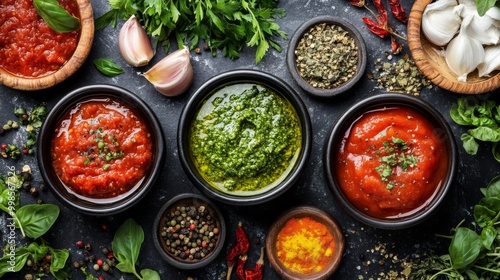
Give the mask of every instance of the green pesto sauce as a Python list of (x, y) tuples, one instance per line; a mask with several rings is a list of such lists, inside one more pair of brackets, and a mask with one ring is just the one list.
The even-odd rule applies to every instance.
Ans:
[(228, 86), (218, 91), (206, 101), (199, 110), (191, 128), (190, 145), (195, 164), (200, 172), (215, 187), (222, 191), (242, 195), (248, 195), (264, 191), (278, 184), (287, 174), (293, 166), (300, 151), (301, 143), (301, 129), (299, 120), (294, 109), (288, 101), (271, 90), (252, 84), (239, 84)]

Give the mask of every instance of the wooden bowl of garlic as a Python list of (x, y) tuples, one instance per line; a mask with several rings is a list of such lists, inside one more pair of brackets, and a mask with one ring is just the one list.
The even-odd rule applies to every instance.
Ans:
[(500, 11), (499, 7), (493, 7), (486, 11), (481, 11), (485, 16), (480, 16), (473, 0), (462, 1), (452, 0), (416, 0), (410, 12), (408, 23), (408, 42), (411, 54), (418, 68), (434, 84), (448, 91), (464, 94), (480, 94), (492, 91), (500, 87), (500, 36), (499, 21)]

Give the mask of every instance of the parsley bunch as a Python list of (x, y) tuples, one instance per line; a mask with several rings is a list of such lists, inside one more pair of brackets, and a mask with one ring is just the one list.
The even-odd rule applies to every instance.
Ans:
[(239, 57), (239, 53), (245, 45), (251, 47), (256, 47), (256, 64), (262, 59), (270, 46), (280, 52), (282, 47), (272, 37), (279, 36), (286, 39), (287, 35), (273, 19), (277, 17), (284, 17), (285, 11), (277, 6), (278, 0), (108, 0), (112, 9), (97, 19), (95, 23), (96, 29), (102, 29), (109, 25), (116, 27), (118, 18), (125, 20), (134, 15), (140, 20), (148, 35), (154, 37), (156, 47), (160, 42), (167, 51), (170, 46), (169, 38), (174, 37), (179, 47), (189, 44), (191, 49), (196, 48), (200, 40), (204, 40), (214, 56), (216, 56), (217, 50), (221, 50), (223, 55), (235, 59)]

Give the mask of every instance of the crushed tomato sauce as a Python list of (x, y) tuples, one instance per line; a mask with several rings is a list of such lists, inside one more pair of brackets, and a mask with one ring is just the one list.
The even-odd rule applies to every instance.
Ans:
[(143, 120), (132, 110), (119, 102), (108, 99), (94, 99), (90, 101), (80, 103), (67, 114), (59, 124), (54, 134), (51, 145), (51, 151), (53, 166), (62, 182), (70, 189), (76, 193), (86, 197), (97, 198), (111, 198), (129, 191), (143, 179), (151, 164), (153, 146), (150, 133)]
[[(37, 13), (33, 5), (32, 0), (0, 0), (0, 67), (16, 76), (32, 78), (46, 76), (60, 69), (71, 57), (76, 49), (80, 34), (80, 29), (78, 30), (66, 33), (59, 33), (53, 30)], [(58, 0), (59, 4), (75, 17), (80, 18), (77, 0)]]
[[(346, 133), (339, 147), (335, 166), (333, 171), (337, 174), (342, 191), (350, 202), (359, 210), (371, 216), (379, 218), (394, 218), (403, 217), (415, 212), (425, 206), (437, 192), (448, 168), (448, 151), (433, 124), (418, 112), (408, 108), (395, 107), (371, 111), (365, 114), (353, 123)], [(394, 144), (395, 139), (399, 140), (401, 144)]]

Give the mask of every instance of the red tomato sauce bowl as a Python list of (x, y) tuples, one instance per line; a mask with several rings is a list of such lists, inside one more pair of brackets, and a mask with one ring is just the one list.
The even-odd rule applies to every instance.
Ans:
[(58, 102), (49, 113), (40, 131), (37, 146), (37, 158), (42, 176), (58, 199), (68, 207), (85, 214), (98, 215), (111, 215), (128, 209), (145, 196), (153, 186), (163, 166), (165, 150), (163, 132), (158, 120), (148, 105), (132, 92), (119, 87), (108, 85), (91, 85), (74, 90)]
[(428, 103), (420, 98), (399, 94), (379, 94), (360, 101), (345, 112), (332, 127), (325, 143), (324, 161), (325, 173), (330, 189), (338, 202), (350, 215), (362, 222), (374, 227), (386, 229), (399, 229), (411, 227), (425, 220), (438, 209), (452, 185), (457, 171), (457, 148), (452, 131), (443, 116)]

